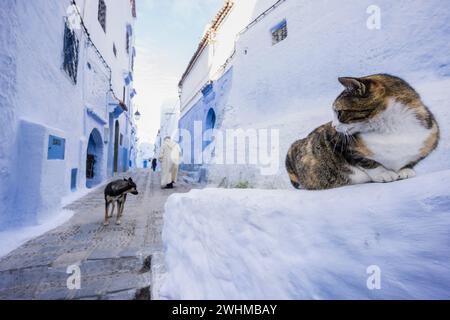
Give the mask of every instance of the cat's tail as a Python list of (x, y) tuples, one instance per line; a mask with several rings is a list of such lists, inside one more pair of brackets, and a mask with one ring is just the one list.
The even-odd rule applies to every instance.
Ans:
[(293, 186), (297, 189), (301, 189), (301, 184), (300, 186), (299, 180), (296, 173), (294, 168), (295, 168), (292, 157), (291, 156), (291, 150), (290, 150), (287, 155), (285, 164), (287, 172), (289, 176), (291, 182)]

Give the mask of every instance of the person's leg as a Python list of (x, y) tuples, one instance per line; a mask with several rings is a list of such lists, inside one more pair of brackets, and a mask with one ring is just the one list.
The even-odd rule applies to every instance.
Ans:
[(177, 180), (179, 168), (179, 166), (174, 164), (172, 168), (172, 184), (175, 184)]
[(174, 187), (173, 183), (169, 183), (171, 184), (166, 184), (168, 185), (164, 188), (167, 189), (173, 189)]

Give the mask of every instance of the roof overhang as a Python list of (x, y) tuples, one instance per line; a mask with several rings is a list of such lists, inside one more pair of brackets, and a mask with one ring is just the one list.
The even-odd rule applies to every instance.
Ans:
[(218, 29), (221, 25), (230, 12), (234, 4), (234, 0), (226, 0), (223, 6), (217, 14), (212, 22), (210, 27), (205, 34), (200, 42), (196, 51), (189, 63), (187, 68), (183, 74), (181, 79), (178, 85), (181, 88), (185, 80), (195, 65), (198, 59), (201, 55), (210, 42), (214, 34)]

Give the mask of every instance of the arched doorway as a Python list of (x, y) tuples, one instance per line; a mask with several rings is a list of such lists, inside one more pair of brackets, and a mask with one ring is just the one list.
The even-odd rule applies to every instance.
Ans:
[(206, 130), (214, 129), (216, 125), (216, 114), (213, 108), (211, 108), (208, 112), (206, 120)]
[(115, 129), (114, 148), (114, 157), (113, 172), (116, 173), (118, 172), (119, 164), (119, 155), (120, 131), (120, 127), (119, 122), (120, 121), (116, 120), (115, 125)]
[(95, 128), (91, 133), (89, 139), (87, 150), (86, 169), (86, 184), (87, 188), (91, 188), (101, 183), (102, 179), (101, 169), (103, 154), (103, 143), (102, 138), (100, 132)]
[[(206, 120), (205, 123), (205, 132), (207, 132), (208, 132), (208, 133), (207, 136), (210, 140), (211, 138), (212, 132), (209, 132), (207, 131), (212, 131), (216, 126), (216, 114), (213, 108), (210, 108), (207, 114)], [(204, 150), (213, 142), (211, 141), (204, 141), (203, 146), (203, 150)]]

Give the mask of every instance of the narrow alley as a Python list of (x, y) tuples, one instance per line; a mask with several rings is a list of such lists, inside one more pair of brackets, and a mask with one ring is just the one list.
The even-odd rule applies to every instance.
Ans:
[[(174, 190), (162, 190), (159, 185), (160, 178), (158, 173), (153, 173), (149, 170), (141, 170), (129, 174), (137, 183), (139, 196), (129, 196), (125, 208), (122, 225), (118, 226), (113, 223), (107, 227), (103, 227), (104, 207), (103, 187), (98, 188), (93, 192), (69, 205), (66, 209), (74, 211), (74, 216), (65, 224), (27, 243), (0, 260), (0, 299), (126, 299), (152, 299), (153, 281), (164, 266), (161, 234), (163, 221), (164, 203), (172, 193), (186, 192), (193, 187), (181, 184)], [(66, 271), (73, 266), (79, 266), (81, 285), (79, 290), (68, 290), (67, 281), (70, 276)]]

